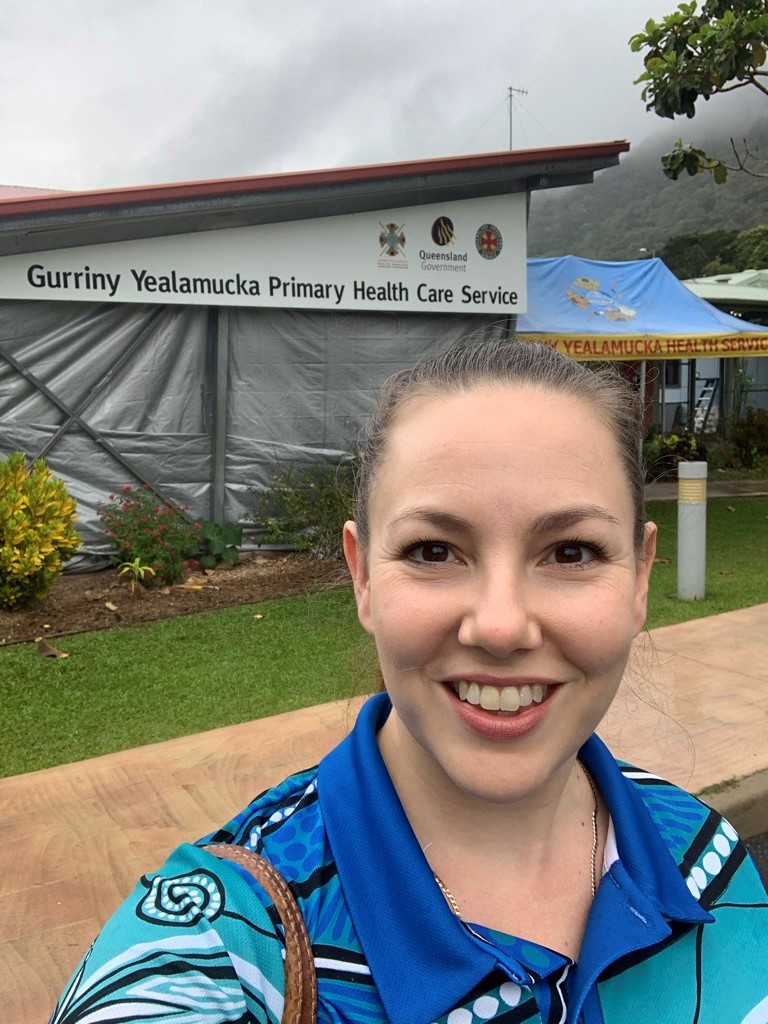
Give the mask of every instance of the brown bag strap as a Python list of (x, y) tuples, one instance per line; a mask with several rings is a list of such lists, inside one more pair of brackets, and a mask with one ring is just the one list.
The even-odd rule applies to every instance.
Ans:
[(271, 898), (284, 928), (286, 948), (284, 968), (285, 976), (285, 998), (282, 1024), (315, 1024), (317, 1017), (317, 983), (312, 949), (305, 923), (299, 906), (285, 879), (269, 861), (254, 851), (241, 846), (218, 843), (202, 847), (208, 852), (220, 858), (233, 861), (249, 872), (258, 882)]

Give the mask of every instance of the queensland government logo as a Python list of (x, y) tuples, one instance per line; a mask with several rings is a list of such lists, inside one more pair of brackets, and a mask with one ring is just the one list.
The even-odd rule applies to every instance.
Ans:
[(433, 222), (431, 230), (431, 238), (434, 244), (442, 247), (454, 243), (456, 236), (453, 222), (446, 216), (440, 216)]
[(430, 237), (435, 249), (421, 248), (419, 252), (421, 269), (430, 272), (457, 272), (466, 273), (467, 254), (465, 250), (460, 251), (455, 248), (457, 236), (453, 222), (447, 215), (441, 215), (433, 221), (430, 231)]
[(475, 237), (475, 242), (476, 248), (481, 257), (490, 260), (495, 259), (501, 252), (503, 245), (503, 240), (500, 230), (493, 224), (487, 223), (480, 226), (477, 231)]

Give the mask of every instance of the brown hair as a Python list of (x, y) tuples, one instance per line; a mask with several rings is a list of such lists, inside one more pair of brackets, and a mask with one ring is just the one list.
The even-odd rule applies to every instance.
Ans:
[(643, 550), (645, 514), (644, 481), (641, 453), (641, 409), (638, 397), (627, 382), (611, 368), (593, 370), (540, 343), (493, 338), (462, 343), (409, 369), (398, 372), (386, 381), (379, 392), (376, 409), (363, 429), (359, 441), (360, 466), (356, 502), (356, 518), (359, 541), (366, 548), (369, 540), (369, 506), (371, 489), (379, 466), (385, 454), (390, 431), (399, 412), (408, 402), (418, 398), (447, 396), (491, 385), (519, 388), (529, 386), (562, 393), (584, 401), (613, 435), (631, 494), (634, 515), (633, 532), (636, 551)]

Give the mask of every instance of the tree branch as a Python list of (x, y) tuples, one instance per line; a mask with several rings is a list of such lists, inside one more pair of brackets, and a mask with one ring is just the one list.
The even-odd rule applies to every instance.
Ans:
[(745, 159), (756, 159), (750, 151), (745, 140), (743, 140), (744, 148), (744, 158), (739, 152), (732, 136), (730, 142), (737, 163), (737, 167), (731, 167), (727, 165), (728, 170), (739, 171), (756, 178), (768, 178), (768, 173), (764, 173), (753, 170), (745, 164)]
[(741, 82), (728, 86), (719, 87), (712, 95), (734, 91), (745, 87), (751, 85), (756, 88), (764, 94), (768, 96), (768, 88), (755, 80), (753, 76), (750, 75), (750, 77)]
[(745, 87), (751, 84), (753, 84), (762, 91), (767, 91), (762, 87), (748, 79), (733, 85), (719, 87), (710, 95), (712, 95), (734, 91)]

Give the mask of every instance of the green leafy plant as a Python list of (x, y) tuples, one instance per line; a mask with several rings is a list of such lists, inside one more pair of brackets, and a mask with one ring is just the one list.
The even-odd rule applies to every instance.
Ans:
[(663, 439), (659, 426), (654, 424), (650, 429), (643, 441), (642, 451), (646, 482), (651, 482), (658, 479), (657, 472), (657, 468)]
[[(650, 19), (642, 32), (636, 33), (628, 42), (633, 52), (645, 50), (644, 71), (635, 81), (643, 84), (642, 97), (648, 109), (665, 118), (679, 116), (694, 117), (696, 100), (750, 86), (766, 95), (768, 91), (763, 83), (766, 73), (763, 69), (768, 57), (768, 12), (764, 0), (704, 0), (700, 12), (693, 1), (681, 4), (670, 14), (658, 21)], [(732, 138), (731, 143), (735, 161), (732, 165), (680, 140), (673, 151), (662, 158), (664, 174), (675, 181), (684, 171), (691, 175), (709, 172), (717, 184), (725, 183), (729, 170), (737, 170), (762, 178), (765, 174), (754, 169), (754, 156), (745, 140), (740, 150)]]
[(730, 428), (729, 439), (735, 454), (743, 467), (749, 469), (755, 467), (760, 459), (768, 455), (768, 410), (748, 408), (744, 417)]
[(707, 449), (707, 458), (709, 474), (730, 470), (742, 469), (740, 461), (736, 456), (733, 446), (725, 437), (718, 434), (708, 440)]
[(684, 461), (704, 461), (706, 457), (706, 448), (702, 441), (693, 434), (668, 434), (663, 437), (657, 426), (647, 436), (643, 444), (643, 457), (646, 470), (646, 482), (660, 480), (675, 479), (678, 463)]
[(669, 153), (662, 156), (661, 161), (664, 175), (672, 180), (677, 180), (684, 171), (690, 176), (710, 171), (716, 184), (722, 184), (727, 180), (728, 168), (720, 159), (710, 157), (702, 150), (690, 144), (678, 139), (673, 150)]
[(239, 559), (238, 547), (242, 544), (242, 528), (237, 524), (230, 522), (219, 524), (214, 521), (205, 521), (202, 525), (201, 551), (200, 564), (207, 569), (212, 569), (218, 564), (224, 561), (230, 564), (236, 564)]
[(196, 557), (202, 534), (202, 523), (189, 521), (186, 508), (165, 501), (147, 486), (133, 487), (126, 485), (110, 497), (109, 503), (99, 507), (99, 516), (104, 526), (104, 531), (115, 547), (115, 565), (131, 565), (138, 559), (140, 565), (151, 567), (152, 575), (145, 573), (137, 580), (145, 587), (173, 584), (198, 566)]
[(353, 502), (356, 468), (355, 460), (351, 457), (335, 465), (322, 464), (303, 468), (276, 469), (266, 489), (261, 491), (253, 487), (248, 488), (257, 500), (257, 510), (247, 517), (264, 533), (260, 544), (289, 545), (300, 551), (307, 551), (319, 558), (339, 558), (342, 554), (342, 529), (344, 521), (350, 518)]
[(136, 557), (133, 561), (121, 563), (118, 567), (118, 575), (122, 575), (127, 573), (131, 573), (130, 587), (131, 593), (135, 594), (137, 584), (144, 583), (145, 579), (155, 575), (155, 571), (150, 565), (142, 565), (140, 557)]
[(60, 479), (53, 477), (44, 460), (37, 460), (29, 469), (24, 453), (16, 452), (0, 463), (0, 607), (11, 610), (32, 604), (46, 593), (62, 569), (63, 563), (77, 552), (80, 542), (74, 527), (76, 504)]

